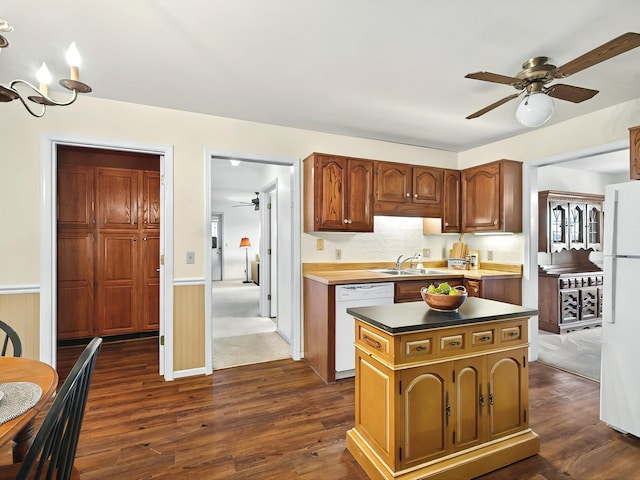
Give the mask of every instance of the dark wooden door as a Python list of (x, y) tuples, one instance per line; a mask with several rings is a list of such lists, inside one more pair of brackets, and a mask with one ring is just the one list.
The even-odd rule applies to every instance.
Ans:
[(57, 335), (59, 339), (65, 339), (89, 337), (93, 335), (94, 309), (94, 238), (93, 232), (71, 231), (69, 232), (59, 232), (57, 239), (57, 258), (63, 260), (58, 263), (57, 272)]
[(319, 155), (317, 159), (315, 179), (316, 183), (315, 188), (316, 192), (315, 197), (316, 206), (315, 210), (318, 219), (317, 230), (336, 231), (345, 230), (346, 211), (347, 159), (343, 157)]
[(160, 180), (158, 156), (127, 152), (119, 152), (97, 149), (61, 146), (58, 150), (58, 202), (57, 206), (58, 268), (58, 307), (57, 322), (58, 338), (63, 339), (90, 337), (94, 335), (118, 335), (159, 329), (159, 272)]
[(400, 204), (411, 203), (412, 175), (412, 169), (411, 165), (382, 162), (377, 162), (376, 188), (375, 197), (377, 202), (393, 203)]
[(160, 264), (160, 243), (159, 232), (155, 231), (143, 233), (141, 245), (143, 262), (142, 263), (142, 283), (141, 281), (142, 296), (141, 329), (145, 331), (154, 330), (158, 330), (160, 325), (159, 318), (159, 308), (160, 300), (159, 296), (160, 276), (159, 272)]

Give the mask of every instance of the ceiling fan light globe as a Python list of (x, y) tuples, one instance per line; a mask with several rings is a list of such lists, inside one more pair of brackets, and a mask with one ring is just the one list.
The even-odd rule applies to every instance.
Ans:
[(516, 119), (523, 125), (529, 127), (539, 127), (548, 121), (554, 113), (554, 100), (545, 93), (537, 92), (525, 96), (518, 105), (516, 112)]

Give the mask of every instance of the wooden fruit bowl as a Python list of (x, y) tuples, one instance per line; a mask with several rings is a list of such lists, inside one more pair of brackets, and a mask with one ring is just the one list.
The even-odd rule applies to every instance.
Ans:
[(463, 285), (454, 287), (459, 293), (459, 295), (451, 295), (445, 294), (429, 293), (427, 287), (422, 287), (421, 292), (420, 292), (423, 299), (429, 306), (432, 310), (447, 312), (456, 312), (461, 305), (467, 300), (467, 290)]

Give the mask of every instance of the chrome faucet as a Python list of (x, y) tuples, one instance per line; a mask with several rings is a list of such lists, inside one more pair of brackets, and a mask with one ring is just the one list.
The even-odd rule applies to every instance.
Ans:
[(408, 261), (415, 260), (419, 258), (419, 254), (417, 253), (412, 256), (403, 259), (403, 255), (400, 255), (396, 261), (395, 267), (396, 271), (400, 269), (401, 265)]

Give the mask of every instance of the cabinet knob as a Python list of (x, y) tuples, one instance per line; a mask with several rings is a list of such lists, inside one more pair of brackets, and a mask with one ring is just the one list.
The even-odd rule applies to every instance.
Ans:
[(450, 225), (448, 224), (450, 223), (446, 222), (443, 224), (448, 227)]
[(406, 193), (406, 197), (410, 197), (410, 193)]
[(498, 223), (497, 219), (496, 221), (495, 219), (493, 222), (494, 225), (497, 225)]
[(416, 198), (418, 198), (418, 194), (416, 194), (418, 193), (414, 194), (414, 198), (418, 199)]
[(348, 219), (344, 219), (343, 222), (344, 224), (348, 224)]

